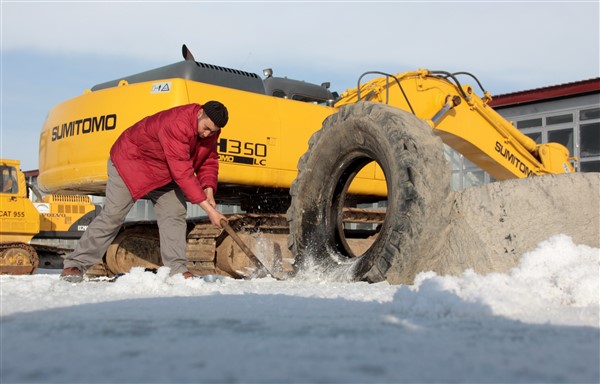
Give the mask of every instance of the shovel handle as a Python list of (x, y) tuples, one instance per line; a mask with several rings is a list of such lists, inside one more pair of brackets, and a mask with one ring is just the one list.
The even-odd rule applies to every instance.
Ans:
[(220, 223), (225, 230), (232, 238), (249, 258), (256, 262), (261, 266), (262, 264), (245, 243), (241, 239), (229, 224), (227, 220), (221, 219)]

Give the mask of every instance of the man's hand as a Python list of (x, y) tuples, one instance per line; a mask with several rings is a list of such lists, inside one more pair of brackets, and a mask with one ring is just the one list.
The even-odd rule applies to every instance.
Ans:
[[(218, 211), (209, 203), (208, 199), (207, 199), (198, 204), (207, 214), (212, 224), (216, 226), (218, 228), (222, 228), (220, 221), (223, 219), (227, 221), (227, 218)], [(214, 203), (214, 198), (213, 201)]]

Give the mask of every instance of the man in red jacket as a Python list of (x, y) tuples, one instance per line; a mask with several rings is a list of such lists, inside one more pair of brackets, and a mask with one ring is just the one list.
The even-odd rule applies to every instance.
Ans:
[(209, 101), (203, 105), (191, 104), (176, 107), (148, 116), (124, 131), (111, 148), (108, 164), (108, 178), (105, 203), (102, 211), (88, 227), (74, 251), (65, 259), (61, 279), (71, 282), (80, 282), (86, 270), (99, 261), (117, 235), (126, 216), (137, 199), (148, 198), (153, 202), (159, 228), (161, 258), (164, 265), (170, 268), (172, 274), (182, 274), (187, 278), (194, 276), (187, 270), (186, 243), (186, 200), (203, 208), (213, 225), (221, 227), (220, 221), (225, 218), (216, 208), (214, 196), (217, 187), (218, 167), (217, 143), (221, 128), (228, 123), (228, 111), (224, 105), (216, 101)]

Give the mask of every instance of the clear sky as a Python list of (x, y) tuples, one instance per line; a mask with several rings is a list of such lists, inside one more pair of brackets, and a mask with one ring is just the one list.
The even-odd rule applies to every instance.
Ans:
[(451, 1), (285, 2), (113, 1), (9, 1), (1, 0), (1, 157), (21, 159), (23, 170), (38, 169), (38, 134), (49, 110), (60, 102), (79, 95), (96, 84), (176, 62), (181, 60), (181, 44), (186, 43), (199, 61), (262, 74), (262, 69), (272, 67), (275, 75), (319, 83), (330, 81), (332, 90), (341, 92), (356, 85), (357, 78), (365, 71), (374, 70), (396, 73), (422, 68), (473, 73), (493, 95), (600, 77), (600, 1), (526, 2)]

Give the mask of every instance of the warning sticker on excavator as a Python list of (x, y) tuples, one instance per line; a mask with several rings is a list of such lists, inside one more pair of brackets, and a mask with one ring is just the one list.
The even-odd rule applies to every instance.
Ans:
[(152, 85), (151, 94), (162, 93), (168, 93), (171, 91), (172, 87), (172, 82), (162, 82), (160, 83), (155, 83)]

